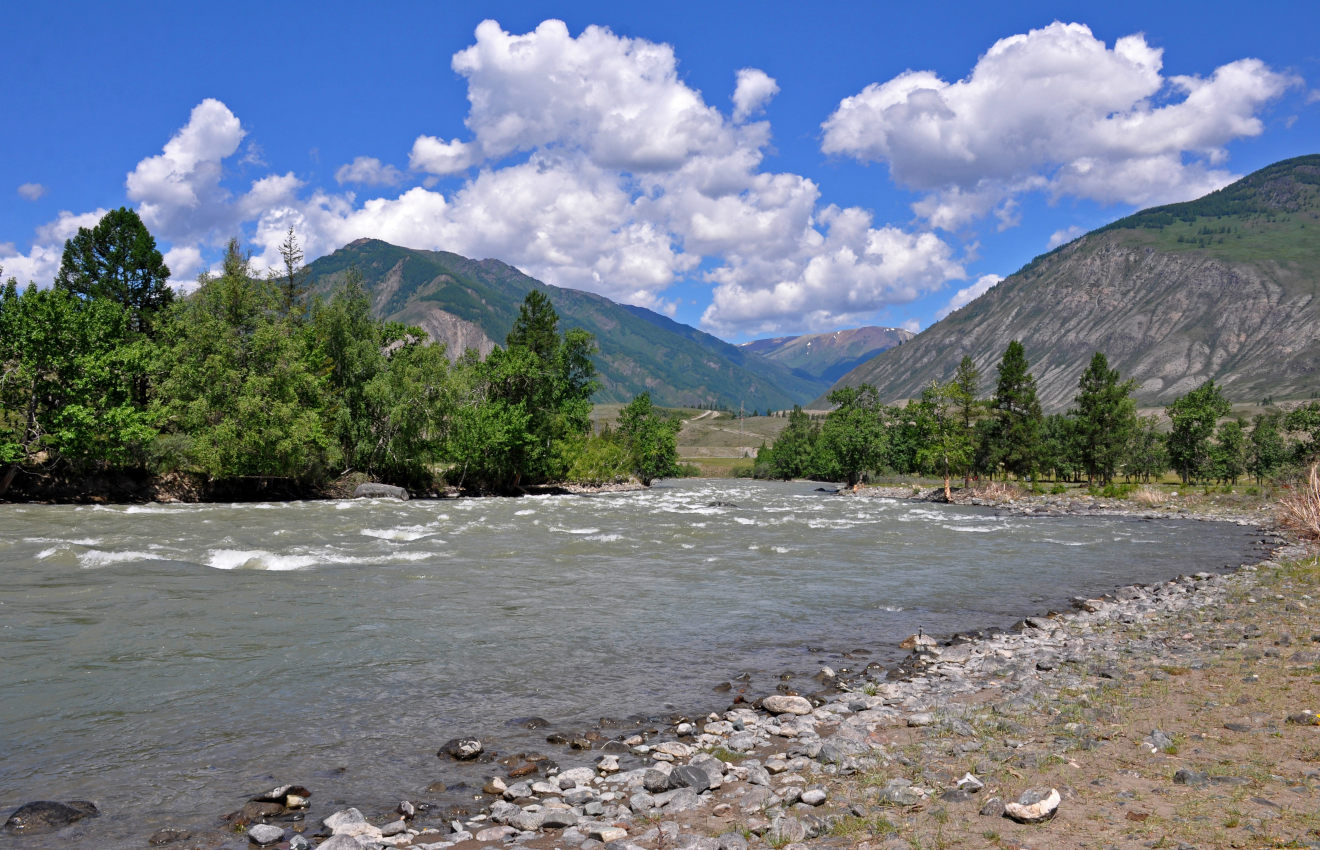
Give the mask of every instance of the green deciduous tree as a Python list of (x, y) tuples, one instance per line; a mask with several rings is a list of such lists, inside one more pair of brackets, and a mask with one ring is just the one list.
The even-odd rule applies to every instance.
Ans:
[(1074, 410), (1069, 412), (1076, 419), (1076, 446), (1081, 464), (1085, 470), (1089, 484), (1094, 484), (1098, 477), (1101, 484), (1109, 484), (1121, 465), (1136, 426), (1136, 407), (1131, 395), (1134, 381), (1119, 382), (1119, 371), (1110, 368), (1104, 353), (1096, 352), (1079, 380)]
[(1192, 391), (1177, 399), (1165, 409), (1172, 424), (1166, 442), (1170, 465), (1180, 476), (1184, 483), (1200, 480), (1212, 473), (1210, 440), (1218, 420), (1229, 413), (1231, 406), (1211, 378)]
[(131, 387), (144, 373), (149, 357), (148, 343), (131, 332), (131, 316), (125, 308), (107, 298), (84, 302), (64, 290), (29, 287), (21, 293), (11, 278), (0, 291), (0, 465), (0, 493), (7, 491), (21, 467), (37, 464), (78, 472), (138, 465), (143, 461), (146, 446), (155, 435), (148, 414), (133, 402)]
[(1270, 414), (1262, 413), (1255, 416), (1249, 439), (1247, 471), (1254, 476), (1257, 484), (1262, 484), (1267, 480), (1274, 477), (1288, 461), (1288, 446), (1280, 429), (1281, 417), (1278, 413)]
[(812, 471), (811, 466), (820, 427), (813, 424), (800, 405), (795, 405), (788, 417), (788, 423), (762, 457), (759, 453), (758, 460), (764, 460), (768, 467), (768, 476), (787, 480), (804, 477)]
[(1211, 475), (1216, 481), (1229, 485), (1233, 485), (1246, 469), (1247, 455), (1247, 435), (1242, 422), (1237, 419), (1230, 419), (1219, 424), (1215, 433), (1215, 441), (1210, 452)]
[(831, 392), (827, 400), (837, 406), (827, 417), (821, 429), (817, 451), (826, 455), (821, 466), (832, 466), (850, 487), (855, 487), (867, 471), (879, 469), (885, 463), (887, 446), (885, 425), (882, 416), (883, 410), (877, 390), (871, 385), (864, 384), (858, 387), (842, 387)]
[(942, 477), (946, 502), (951, 500), (950, 477), (964, 470), (971, 464), (974, 450), (971, 431), (965, 426), (961, 413), (965, 400), (965, 390), (956, 380), (942, 385), (933, 381), (923, 391), (921, 399), (916, 405), (916, 419), (920, 440), (917, 450), (917, 462), (922, 469)]
[(660, 414), (653, 406), (649, 393), (644, 392), (636, 397), (621, 411), (617, 433), (628, 454), (630, 461), (630, 471), (645, 486), (657, 479), (679, 475), (676, 437), (681, 423)]
[(1159, 478), (1170, 467), (1166, 448), (1166, 437), (1160, 432), (1158, 418), (1154, 416), (1139, 417), (1130, 441), (1125, 466), (1128, 475), (1146, 482)]

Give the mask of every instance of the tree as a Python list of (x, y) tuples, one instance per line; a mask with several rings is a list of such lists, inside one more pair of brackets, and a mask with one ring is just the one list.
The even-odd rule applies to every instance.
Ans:
[(632, 400), (620, 413), (618, 435), (623, 442), (630, 458), (631, 471), (644, 486), (649, 486), (655, 479), (675, 476), (679, 473), (676, 437), (681, 423), (663, 416), (653, 407), (649, 392), (643, 392)]
[(999, 364), (997, 387), (991, 402), (992, 425), (987, 436), (991, 442), (989, 450), (991, 462), (1019, 478), (1035, 477), (1039, 465), (1042, 413), (1037, 397), (1035, 380), (1029, 371), (1024, 349), (1018, 340), (1010, 342)]
[(279, 248), (284, 269), (284, 273), (279, 282), (279, 286), (281, 298), (280, 311), (283, 316), (295, 319), (301, 319), (304, 311), (304, 298), (308, 289), (307, 280), (308, 271), (303, 264), (304, 253), (291, 224), (284, 241)]
[(973, 448), (970, 430), (964, 427), (960, 412), (965, 393), (956, 381), (941, 385), (933, 381), (923, 391), (921, 399), (917, 404), (917, 421), (921, 439), (917, 451), (917, 462), (925, 470), (932, 471), (943, 477), (945, 500), (951, 501), (950, 475), (968, 468), (973, 457)]
[(872, 385), (864, 384), (858, 387), (843, 387), (830, 392), (827, 401), (837, 406), (828, 415), (821, 429), (818, 445), (850, 487), (856, 487), (864, 473), (882, 467), (886, 454), (886, 436), (878, 392)]
[(1231, 406), (1211, 378), (1198, 387), (1176, 400), (1165, 409), (1171, 423), (1171, 430), (1166, 439), (1170, 463), (1185, 484), (1202, 479), (1211, 473), (1210, 440), (1217, 421), (1230, 412)]
[(799, 405), (795, 405), (788, 417), (788, 424), (764, 454), (771, 477), (787, 480), (804, 477), (810, 469), (814, 447), (819, 431)]
[(0, 463), (5, 465), (0, 477), (0, 494), (8, 490), (21, 466), (61, 466), (76, 471), (137, 465), (143, 460), (146, 446), (155, 435), (148, 414), (133, 402), (131, 388), (145, 371), (149, 355), (145, 342), (131, 332), (128, 310), (106, 298), (84, 303), (65, 290), (29, 287), (20, 294), (12, 278), (0, 291)]
[(122, 207), (107, 213), (92, 229), (81, 227), (74, 237), (66, 241), (55, 286), (85, 299), (108, 298), (130, 310), (132, 330), (150, 333), (153, 318), (173, 300), (173, 291), (168, 287), (169, 270), (152, 236), (135, 211)]
[(1257, 484), (1263, 484), (1266, 480), (1275, 476), (1287, 461), (1288, 451), (1280, 426), (1281, 417), (1278, 413), (1270, 414), (1260, 413), (1255, 417), (1249, 439), (1247, 471), (1254, 476)]
[(186, 461), (217, 480), (244, 477), (292, 479), (314, 484), (341, 458), (333, 434), (325, 423), (329, 391), (325, 371), (312, 365), (318, 361), (307, 333), (297, 332), (277, 315), (278, 295), (270, 282), (252, 277), (247, 256), (231, 239), (218, 277), (203, 276), (198, 290), (176, 304), (162, 328), (161, 378), (154, 408), (165, 430), (187, 441)]
[(960, 361), (952, 383), (957, 388), (957, 398), (958, 412), (963, 428), (972, 444), (972, 457), (965, 466), (964, 481), (965, 488), (970, 486), (970, 477), (974, 468), (976, 425), (983, 412), (983, 406), (976, 400), (980, 393), (980, 372), (970, 356), (964, 355)]
[(557, 352), (560, 341), (558, 333), (558, 316), (547, 296), (539, 290), (533, 289), (528, 292), (519, 308), (519, 312), (509, 333), (506, 338), (506, 348), (521, 347), (528, 349), (544, 361), (552, 361)]
[(1215, 480), (1227, 485), (1235, 484), (1237, 479), (1245, 471), (1247, 456), (1247, 448), (1246, 433), (1242, 422), (1236, 418), (1221, 423), (1216, 430), (1215, 442), (1210, 451), (1211, 474)]
[(1081, 464), (1085, 470), (1089, 485), (1099, 478), (1101, 484), (1109, 484), (1122, 461), (1136, 426), (1136, 405), (1130, 395), (1135, 381), (1119, 382), (1119, 371), (1110, 368), (1104, 354), (1097, 351), (1080, 378), (1075, 399), (1076, 408), (1069, 413), (1076, 418), (1076, 443)]
[(1160, 433), (1158, 420), (1156, 416), (1139, 417), (1129, 444), (1125, 467), (1128, 475), (1147, 482), (1162, 475), (1169, 465), (1165, 436)]

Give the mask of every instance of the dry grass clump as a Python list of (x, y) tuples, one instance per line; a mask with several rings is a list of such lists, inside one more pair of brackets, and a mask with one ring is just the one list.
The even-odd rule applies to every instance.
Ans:
[(1310, 469), (1308, 479), (1289, 489), (1278, 501), (1276, 507), (1276, 517), (1281, 526), (1306, 539), (1320, 539), (1320, 473), (1314, 464)]
[(973, 497), (994, 501), (1006, 501), (1018, 498), (1024, 495), (1024, 491), (1014, 484), (1002, 481), (988, 481), (974, 486), (970, 492)]
[(1146, 507), (1155, 507), (1165, 504), (1169, 498), (1168, 494), (1148, 485), (1143, 485), (1141, 488), (1133, 492), (1130, 496), (1130, 500)]

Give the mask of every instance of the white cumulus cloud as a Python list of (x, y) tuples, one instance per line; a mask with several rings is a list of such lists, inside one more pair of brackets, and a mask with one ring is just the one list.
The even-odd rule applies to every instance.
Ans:
[(47, 193), (48, 189), (43, 184), (32, 182), (28, 182), (20, 185), (17, 189), (19, 196), (28, 201), (37, 201)]
[(403, 173), (394, 166), (382, 163), (377, 157), (359, 156), (351, 162), (340, 167), (335, 173), (335, 179), (339, 184), (350, 183), (372, 186), (395, 186), (403, 181)]
[(977, 279), (972, 285), (957, 291), (947, 304), (936, 313), (937, 320), (943, 319), (953, 312), (970, 303), (987, 292), (1003, 280), (1002, 276), (995, 274), (986, 274)]
[(1016, 194), (1034, 190), (1106, 202), (1145, 204), (1189, 199), (1231, 181), (1235, 175), (1221, 168), (1227, 142), (1262, 133), (1261, 110), (1299, 80), (1252, 58), (1221, 65), (1208, 77), (1162, 75), (1163, 51), (1148, 44), (1142, 35), (1124, 36), (1110, 49), (1084, 25), (1057, 23), (998, 41), (982, 56), (968, 77), (951, 83), (928, 71), (909, 71), (844, 99), (824, 124), (823, 151), (887, 164), (894, 179), (905, 186), (932, 193), (916, 209), (938, 227), (953, 228), (997, 210)]
[(734, 103), (733, 121), (740, 123), (763, 109), (768, 101), (780, 90), (776, 80), (760, 69), (744, 68), (737, 72), (735, 89), (732, 99)]

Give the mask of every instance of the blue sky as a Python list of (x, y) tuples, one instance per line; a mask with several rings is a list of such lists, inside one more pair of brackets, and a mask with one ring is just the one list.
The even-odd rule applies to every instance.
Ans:
[(156, 236), (180, 286), (214, 265), (223, 242), (236, 234), (265, 268), (292, 225), (313, 259), (361, 236), (506, 261), (543, 280), (650, 307), (733, 341), (867, 324), (922, 328), (1062, 240), (1145, 206), (1195, 197), (1273, 161), (1320, 150), (1320, 3), (908, 3), (904, 4), (487, 2), (262, 4), (12, 4), (0, 109), (8, 118), (0, 162), (0, 263), (21, 281), (50, 282), (66, 237), (121, 204), (136, 207)]

